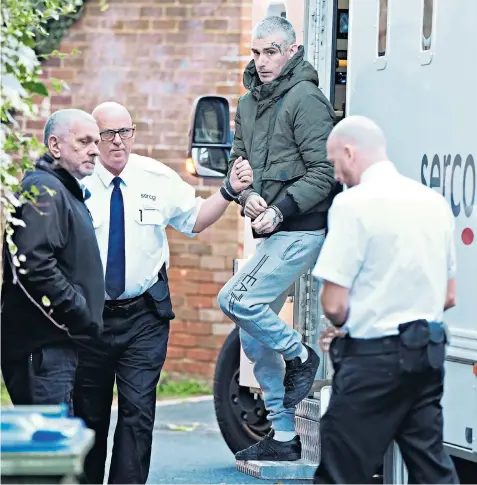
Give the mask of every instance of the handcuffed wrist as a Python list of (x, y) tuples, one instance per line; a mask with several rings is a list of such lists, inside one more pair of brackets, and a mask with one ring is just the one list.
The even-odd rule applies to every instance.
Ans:
[(246, 207), (245, 206), (249, 197), (254, 194), (257, 195), (258, 195), (254, 190), (249, 188), (250, 189), (246, 189), (241, 192), (240, 193), (238, 197), (238, 201), (242, 207)]
[(269, 208), (274, 210), (277, 215), (280, 224), (281, 223), (282, 223), (284, 219), (282, 212), (274, 205), (273, 205), (269, 207)]
[(236, 192), (228, 179), (225, 179), (223, 183), (223, 186), (228, 193), (235, 199), (238, 197), (240, 192)]
[(228, 192), (224, 186), (221, 186), (220, 189), (220, 193), (225, 200), (229, 202), (231, 202), (235, 200), (235, 198)]

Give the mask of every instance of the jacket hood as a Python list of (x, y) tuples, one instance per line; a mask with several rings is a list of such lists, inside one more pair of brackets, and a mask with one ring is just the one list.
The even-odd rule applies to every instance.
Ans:
[(245, 69), (243, 76), (243, 83), (245, 88), (258, 100), (272, 99), (276, 99), (282, 96), (297, 84), (303, 81), (309, 81), (313, 83), (317, 86), (319, 85), (318, 75), (316, 71), (309, 62), (304, 60), (304, 46), (299, 46), (298, 51), (287, 63), (280, 74), (275, 80), (268, 84), (263, 84), (258, 75), (254, 60), (251, 60)]

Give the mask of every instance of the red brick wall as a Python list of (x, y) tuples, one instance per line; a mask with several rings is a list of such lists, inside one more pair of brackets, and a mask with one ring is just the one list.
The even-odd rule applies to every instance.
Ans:
[[(71, 28), (61, 45), (61, 53), (79, 49), (82, 53), (62, 59), (51, 59), (45, 64), (44, 78), (55, 77), (66, 81), (70, 90), (51, 97), (51, 111), (68, 106), (90, 111), (99, 103), (110, 100), (122, 103), (129, 109), (137, 126), (136, 152), (162, 161), (178, 172), (189, 182), (197, 187), (199, 195), (206, 197), (218, 188), (184, 173), (190, 113), (194, 99), (200, 95), (214, 93), (228, 96), (233, 114), (238, 97), (242, 92), (242, 71), (249, 52), (241, 49), (241, 42), (250, 36), (252, 5), (249, 0), (109, 0), (109, 9), (101, 13), (97, 1), (87, 2), (84, 17)], [(166, 368), (169, 372), (193, 375), (208, 379), (212, 376), (216, 355), (231, 325), (218, 308), (216, 298), (218, 291), (231, 275), (232, 261), (239, 251), (239, 215), (234, 205), (217, 224), (192, 240), (172, 230), (168, 230), (171, 252), (170, 281), (176, 318), (173, 322)], [(27, 129), (36, 134), (44, 122), (40, 120), (27, 123)]]

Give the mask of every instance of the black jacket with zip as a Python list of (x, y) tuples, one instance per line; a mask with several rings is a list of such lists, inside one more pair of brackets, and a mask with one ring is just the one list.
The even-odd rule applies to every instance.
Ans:
[[(40, 192), (34, 204), (23, 204), (14, 215), (25, 223), (25, 227), (15, 226), (13, 241), (18, 248), (17, 256), (24, 255), (26, 259), (21, 265), (27, 274), (17, 273), (19, 280), (33, 299), (41, 305), (45, 296), (50, 302), (50, 306), (42, 308), (59, 324), (67, 327), (71, 335), (80, 334), (97, 335), (102, 329), (103, 322), (102, 317), (105, 293), (103, 269), (91, 217), (83, 199), (83, 193), (76, 179), (64, 169), (54, 165), (52, 158), (47, 155), (36, 163), (36, 168), (26, 173), (22, 181), (22, 191), (30, 191), (34, 185)], [(53, 324), (27, 296), (20, 286), (14, 283), (10, 255), (6, 249), (3, 257), (4, 281), (2, 289), (1, 336), (2, 358), (17, 357), (47, 345), (58, 345), (70, 339), (66, 332)], [(44, 187), (54, 191), (54, 195), (49, 195)]]

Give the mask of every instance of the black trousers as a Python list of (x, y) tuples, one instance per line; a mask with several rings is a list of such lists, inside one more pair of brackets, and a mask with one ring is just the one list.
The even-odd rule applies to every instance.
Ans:
[(402, 373), (399, 368), (399, 355), (396, 351), (377, 355), (345, 355), (339, 364), (334, 365), (335, 370), (329, 407), (321, 420), (321, 461), (314, 478), (314, 483), (326, 483), (353, 484), (372, 483), (372, 477), (382, 462), (386, 450), (394, 439), (398, 444), (409, 473), (409, 483), (455, 484), (459, 483), (452, 461), (443, 448), (443, 420), (440, 402), (443, 394), (444, 369), (430, 370), (420, 373)]
[(72, 412), (72, 400), (77, 360), (77, 355), (73, 343), (54, 346), (45, 346), (36, 350), (29, 354), (16, 358), (2, 358), (2, 373), (7, 390), (14, 405), (46, 405), (67, 404)]
[(143, 296), (131, 311), (124, 311), (120, 308), (112, 312), (105, 309), (104, 318), (104, 331), (99, 341), (87, 338), (78, 341), (79, 362), (76, 378), (74, 396), (75, 414), (85, 420), (87, 426), (96, 432), (95, 443), (85, 460), (83, 480), (87, 483), (103, 484), (114, 382), (116, 378), (118, 393), (118, 420), (114, 437), (114, 443), (108, 483), (146, 483), (149, 471), (153, 430), (156, 404), (156, 389), (166, 356), (170, 324), (168, 319), (161, 319), (153, 303)]

